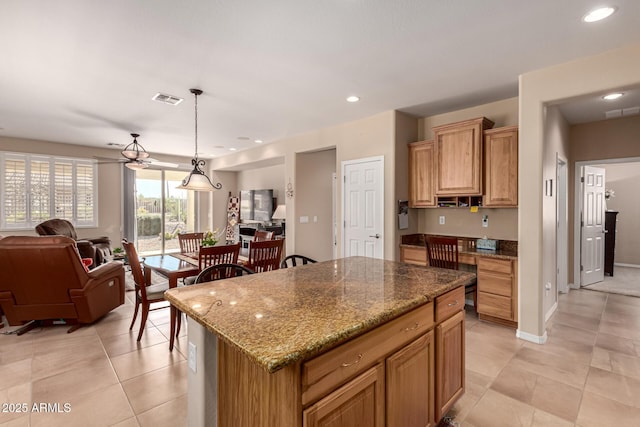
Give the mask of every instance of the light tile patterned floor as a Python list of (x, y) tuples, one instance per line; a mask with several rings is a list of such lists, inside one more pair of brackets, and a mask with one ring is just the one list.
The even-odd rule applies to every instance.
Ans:
[[(457, 403), (451, 413), (462, 426), (585, 426), (637, 425), (640, 418), (640, 298), (583, 290), (561, 296), (558, 309), (547, 325), (549, 337), (547, 344), (537, 345), (516, 339), (514, 330), (478, 321), (475, 315), (467, 313), (466, 372), (466, 393)], [(95, 324), (66, 335), (66, 327), (40, 328), (20, 337), (0, 335), (0, 403), (70, 403), (70, 413), (0, 413), (0, 426), (180, 426), (186, 424), (186, 335), (182, 334), (173, 353), (168, 352), (168, 308), (152, 312), (141, 344), (135, 342), (136, 332), (128, 330), (133, 308), (130, 291), (125, 304)]]

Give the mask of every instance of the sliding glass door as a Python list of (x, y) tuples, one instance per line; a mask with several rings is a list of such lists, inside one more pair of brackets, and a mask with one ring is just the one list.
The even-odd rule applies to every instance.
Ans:
[(136, 214), (136, 248), (140, 254), (162, 254), (180, 251), (177, 235), (182, 232), (196, 231), (196, 212), (193, 192), (175, 189), (187, 173), (183, 171), (144, 169), (136, 172)]

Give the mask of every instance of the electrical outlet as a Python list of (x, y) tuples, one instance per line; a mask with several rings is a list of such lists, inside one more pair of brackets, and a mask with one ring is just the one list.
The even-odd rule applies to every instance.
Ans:
[(194, 374), (195, 373), (197, 372), (197, 345), (189, 341), (188, 346), (188, 365)]
[(439, 216), (439, 223), (440, 225), (444, 225), (445, 223), (445, 216)]
[(488, 219), (488, 215), (483, 215), (482, 220), (482, 227), (487, 227), (489, 226)]

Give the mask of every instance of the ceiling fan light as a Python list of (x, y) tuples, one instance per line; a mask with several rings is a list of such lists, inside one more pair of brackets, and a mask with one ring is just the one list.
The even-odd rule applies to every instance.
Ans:
[(149, 157), (149, 153), (147, 153), (145, 149), (137, 142), (137, 138), (141, 135), (133, 133), (130, 135), (134, 138), (133, 142), (126, 146), (121, 152), (124, 157), (130, 160), (144, 159)]
[(133, 161), (131, 162), (125, 163), (125, 166), (130, 169), (135, 170), (139, 170), (147, 168), (148, 166), (147, 164), (138, 162), (137, 161)]

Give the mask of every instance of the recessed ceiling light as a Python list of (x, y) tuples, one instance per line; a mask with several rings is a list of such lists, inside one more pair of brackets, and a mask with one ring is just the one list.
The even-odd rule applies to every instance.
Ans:
[(346, 98), (346, 101), (352, 103), (358, 102), (361, 99), (357, 96), (353, 95)]
[(621, 93), (611, 93), (604, 96), (603, 97), (604, 100), (609, 100), (607, 101), (615, 100), (623, 96), (625, 94)]
[(582, 19), (585, 22), (589, 23), (599, 21), (604, 19), (612, 15), (618, 8), (609, 6), (607, 7), (602, 7), (591, 11), (584, 15)]
[(257, 139), (253, 141), (258, 144), (262, 144), (263, 142), (263, 140)]
[(236, 151), (237, 149), (233, 147), (229, 148), (229, 151)]

